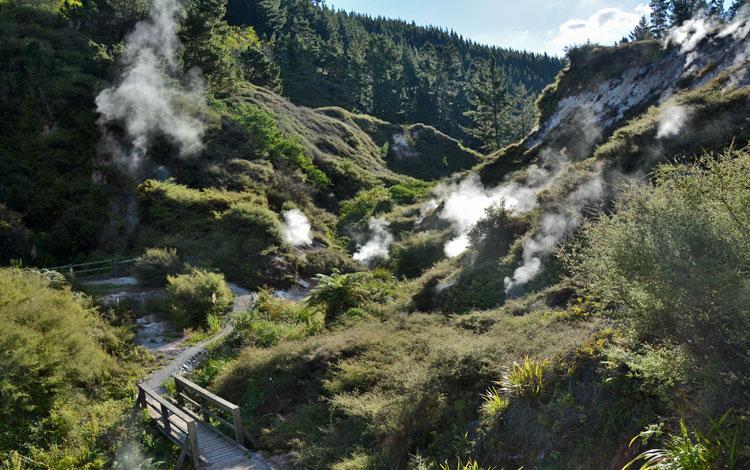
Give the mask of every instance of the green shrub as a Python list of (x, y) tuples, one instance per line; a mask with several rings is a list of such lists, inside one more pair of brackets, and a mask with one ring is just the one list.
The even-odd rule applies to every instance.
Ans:
[(416, 179), (412, 179), (404, 182), (393, 185), (388, 188), (388, 191), (392, 200), (397, 204), (401, 205), (412, 204), (425, 197), (429, 192), (431, 186), (429, 183)]
[(718, 468), (732, 470), (747, 467), (747, 456), (740, 451), (741, 441), (746, 425), (735, 421), (725, 414), (720, 420), (711, 420), (710, 431), (706, 434), (689, 429), (684, 419), (680, 420), (679, 433), (663, 436), (662, 426), (650, 426), (630, 442), (631, 447), (638, 439), (646, 445), (655, 440), (661, 440), (665, 443), (663, 448), (651, 449), (643, 452), (625, 466), (622, 470), (634, 469), (636, 464), (640, 463), (640, 470), (657, 469), (699, 470)]
[(319, 274), (329, 274), (336, 270), (343, 272), (352, 272), (362, 268), (355, 262), (347, 254), (344, 250), (338, 248), (330, 247), (328, 248), (319, 248), (305, 251), (303, 255), (298, 260), (298, 265), (299, 273), (303, 276), (313, 276)]
[(334, 271), (330, 276), (322, 274), (316, 276), (316, 284), (306, 301), (309, 306), (320, 306), (326, 309), (326, 323), (330, 324), (348, 312), (352, 313), (352, 318), (359, 317), (364, 310), (360, 311), (362, 307), (373, 302), (385, 302), (392, 299), (395, 294), (395, 279), (387, 270), (375, 270), (371, 272), (359, 272), (344, 274)]
[[(328, 468), (351, 457), (355, 449), (365, 449), (374, 468), (403, 468), (410, 454), (421, 452), (440, 462), (466, 453), (466, 447), (457, 447), (459, 436), (463, 445), (467, 426), (478, 419), (485, 386), (502, 374), (501, 364), (510, 363), (520, 349), (541, 357), (552, 357), (572, 349), (590, 336), (591, 325), (587, 323), (562, 324), (550, 317), (535, 313), (520, 317), (512, 317), (499, 312), (487, 312), (495, 321), (486, 331), (477, 332), (458, 326), (458, 322), (440, 315), (398, 315), (382, 322), (372, 315), (345, 328), (334, 328), (300, 341), (281, 341), (273, 348), (248, 347), (226, 367), (212, 385), (224, 397), (241, 405), (248, 429), (268, 450), (294, 449), (292, 465), (299, 468)], [(364, 288), (375, 281), (364, 278)], [(506, 436), (499, 434), (496, 438), (502, 442)], [(499, 465), (501, 461), (485, 460)]]
[(231, 340), (235, 343), (260, 347), (271, 347), (283, 340), (301, 339), (316, 334), (324, 329), (324, 319), (322, 313), (316, 308), (310, 307), (305, 304), (275, 297), (271, 291), (265, 289), (258, 292), (252, 309), (248, 312), (240, 312), (232, 316), (234, 328)]
[(217, 266), (230, 278), (248, 287), (272, 284), (293, 269), (282, 266), (286, 272), (274, 272), (274, 266), (279, 266), (282, 260), (280, 248), (283, 244), (281, 233), (281, 224), (276, 214), (263, 206), (247, 202), (241, 202), (233, 205), (219, 216), (220, 227), (216, 234), (212, 256)]
[(446, 233), (436, 232), (421, 232), (403, 240), (394, 245), (391, 251), (391, 262), (396, 275), (411, 278), (418, 276), (438, 262), (446, 257), (444, 247), (448, 237)]
[(167, 277), (178, 274), (182, 268), (182, 264), (176, 250), (172, 248), (149, 248), (141, 256), (137, 258), (134, 267), (134, 275), (142, 285), (150, 287), (159, 287), (165, 285), (167, 281)]
[(355, 273), (343, 274), (335, 272), (330, 275), (319, 274), (316, 278), (316, 284), (307, 299), (308, 306), (323, 306), (326, 311), (326, 323), (331, 323), (338, 317), (351, 308), (359, 307), (367, 298), (367, 293), (364, 288), (365, 273)]
[(477, 461), (470, 459), (464, 462), (460, 458), (456, 460), (455, 466), (451, 464), (447, 461), (440, 465), (440, 470), (493, 470), (493, 467), (481, 467)]
[(508, 407), (509, 401), (503, 392), (495, 387), (491, 387), (488, 391), (484, 393), (482, 397), (483, 399), (480, 412), (482, 418), (491, 423), (501, 417)]
[[(101, 320), (87, 297), (72, 291), (57, 273), (15, 269), (0, 269), (0, 316), (3, 320), (0, 339), (0, 464), (14, 468), (26, 468), (31, 461), (36, 468), (105, 468), (122, 430), (122, 424), (129, 410), (133, 392), (133, 379), (143, 373), (133, 361), (140, 356), (124, 329), (114, 329)], [(21, 466), (12, 466), (20, 461)]]
[(343, 203), (340, 210), (338, 226), (340, 230), (354, 226), (364, 226), (371, 217), (388, 212), (392, 209), (394, 205), (388, 190), (383, 187), (377, 187), (372, 189), (360, 191), (355, 197)]
[(177, 324), (184, 327), (191, 326), (206, 326), (210, 315), (222, 315), (232, 308), (234, 296), (225, 281), (223, 274), (209, 272), (194, 268), (189, 273), (175, 276), (168, 276), (167, 296), (169, 300), (172, 314), (174, 319)]
[(0, 397), (0, 449), (12, 448), (29, 437), (28, 433), (43, 420), (47, 418), (57, 402), (78, 386), (92, 384), (114, 366), (91, 332), (98, 328), (96, 314), (84, 299), (75, 297), (68, 288), (53, 288), (46, 277), (40, 273), (15, 269), (0, 269), (0, 316), (3, 320), (3, 326), (0, 330)]
[[(581, 244), (567, 262), (582, 285), (611, 309), (612, 314), (626, 325), (637, 341), (658, 345), (667, 342), (684, 350), (700, 371), (701, 388), (709, 387), (713, 400), (722, 407), (743, 403), (748, 397), (745, 382), (750, 375), (750, 361), (744, 351), (750, 350), (750, 318), (746, 313), (750, 298), (747, 268), (750, 264), (750, 155), (747, 151), (729, 151), (720, 158), (705, 157), (697, 166), (664, 166), (656, 175), (656, 187), (633, 187), (617, 206), (614, 214), (586, 227)], [(736, 377), (730, 381), (719, 376)]]
[(311, 157), (305, 154), (305, 148), (297, 139), (284, 135), (277, 125), (275, 116), (259, 106), (244, 104), (236, 104), (233, 110), (233, 115), (237, 122), (245, 128), (249, 135), (249, 141), (255, 143), (256, 156), (270, 159), (276, 168), (289, 168), (297, 171), (315, 187), (319, 189), (325, 189), (331, 184), (327, 175), (315, 166)]

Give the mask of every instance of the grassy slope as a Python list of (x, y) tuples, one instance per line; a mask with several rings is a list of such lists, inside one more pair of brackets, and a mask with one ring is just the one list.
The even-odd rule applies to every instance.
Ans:
[(386, 321), (373, 320), (300, 342), (289, 342), (272, 349), (246, 348), (212, 386), (224, 396), (241, 404), (243, 413), (256, 445), (276, 452), (291, 451), (295, 465), (310, 468), (328, 468), (331, 464), (349, 461), (356, 468), (355, 462), (363, 458), (373, 466), (404, 465), (415, 449), (439, 458), (450, 458), (463, 452), (460, 441), (464, 434), (476, 428), (481, 395), (487, 385), (500, 378), (503, 366), (530, 354), (536, 357), (554, 357), (589, 341), (597, 327), (596, 322), (567, 322), (562, 314), (544, 310), (515, 318), (499, 311), (481, 313), (452, 319), (427, 315), (398, 316)]

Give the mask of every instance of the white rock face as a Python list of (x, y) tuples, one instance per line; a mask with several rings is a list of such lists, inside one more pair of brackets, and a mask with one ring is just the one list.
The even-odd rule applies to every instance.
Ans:
[(669, 39), (675, 46), (659, 60), (647, 65), (636, 65), (617, 77), (599, 84), (593, 89), (561, 99), (554, 114), (545, 121), (538, 131), (530, 136), (524, 144), (527, 149), (544, 143), (549, 136), (562, 125), (575, 122), (581, 109), (586, 109), (594, 125), (606, 130), (621, 121), (630, 110), (652, 103), (662, 103), (675, 93), (675, 84), (688, 89), (697, 88), (714, 79), (719, 73), (726, 72), (730, 75), (729, 86), (736, 88), (750, 84), (750, 20), (744, 19), (728, 25), (707, 25), (704, 20), (693, 27), (689, 27)]

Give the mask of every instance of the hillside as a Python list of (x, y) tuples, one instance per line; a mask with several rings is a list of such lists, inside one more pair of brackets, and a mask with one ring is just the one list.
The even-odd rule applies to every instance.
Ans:
[(418, 122), (430, 125), (477, 149), (480, 143), (462, 128), (473, 125), (465, 113), (471, 110), (472, 81), (480, 63), (488, 63), (493, 57), (511, 85), (521, 85), (535, 95), (551, 82), (563, 65), (563, 60), (551, 56), (482, 45), (437, 27), (422, 27), (408, 22), (336, 11), (324, 3), (302, 0), (230, 0), (227, 7), (227, 21), (234, 25), (250, 25), (272, 44), (268, 48), (281, 70), (281, 89), (294, 103), (315, 107), (335, 105), (357, 113), (370, 114), (384, 120), (401, 124)]
[[(747, 325), (728, 292), (747, 275), (735, 276), (747, 258), (744, 230), (746, 219), (747, 150), (733, 150), (747, 146), (750, 91), (746, 74), (747, 23), (714, 26), (689, 47), (644, 41), (617, 47), (586, 46), (570, 51), (570, 66), (540, 97), (541, 126), (524, 140), (497, 153), (475, 170), (442, 183), (421, 203), (380, 215), (389, 222), (394, 239), (385, 266), (403, 280), (388, 302), (365, 296), (364, 308), (372, 317), (301, 342), (281, 340), (270, 348), (251, 333), (243, 339), (244, 349), (220, 348), (214, 353), (219, 363), (234, 358), (212, 383), (217, 391), (244, 405), (260, 447), (286, 454), (292, 464), (313, 468), (434, 468), (445, 460), (529, 468), (620, 468), (654, 444), (647, 439), (651, 431), (667, 446), (662, 458), (680, 459), (681, 444), (702, 455), (711, 469), (716, 462), (747, 461), (742, 381), (718, 379), (727, 370), (746, 377), (745, 361), (729, 351)], [(709, 312), (716, 317), (697, 320), (697, 312)], [(645, 428), (643, 441), (628, 442)], [(680, 418), (695, 428), (679, 428)], [(704, 353), (717, 362), (701, 362)], [(705, 156), (707, 149), (725, 156)], [(683, 163), (662, 167), (676, 158)]]
[[(180, 368), (191, 380), (239, 406), (249, 448), (266, 456), (273, 468), (352, 469), (632, 468), (735, 469), (750, 467), (750, 340), (750, 239), (750, 15), (687, 19), (651, 38), (609, 46), (591, 44), (570, 48), (564, 65), (553, 59), (476, 45), (443, 30), (334, 11), (317, 2), (294, 0), (157, 0), (152, 4), (108, 2), (0, 4), (0, 306), (0, 399), (0, 466), (11, 468), (162, 468), (175, 466), (180, 451), (133, 409), (135, 384), (166, 358), (137, 336), (159, 324), (164, 345), (211, 343), (207, 354)], [(470, 125), (514, 127), (514, 118), (487, 124), (483, 108), (511, 96), (502, 79), (482, 91), (488, 102), (470, 100), (473, 120), (465, 121), (461, 77), (470, 62), (494, 55), (509, 78), (541, 90), (528, 134), (485, 156), (463, 145)], [(400, 57), (403, 72), (434, 53), (434, 72), (456, 87), (450, 100), (432, 103), (439, 118), (425, 119), (419, 86), (397, 96), (417, 112), (383, 110), (358, 93), (375, 95), (373, 70), (352, 76), (352, 65), (366, 59), (345, 48), (329, 57), (335, 32), (355, 50), (378, 44)], [(128, 260), (128, 277), (89, 282), (44, 266), (115, 257)], [(481, 64), (486, 77), (499, 77), (487, 63)], [(165, 398), (174, 398), (172, 383), (165, 382)]]

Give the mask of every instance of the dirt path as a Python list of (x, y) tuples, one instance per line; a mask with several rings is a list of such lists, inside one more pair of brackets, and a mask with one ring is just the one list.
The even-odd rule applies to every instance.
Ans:
[[(207, 346), (214, 342), (220, 341), (234, 331), (231, 324), (226, 324), (219, 333), (196, 344), (188, 347), (181, 346), (186, 337), (174, 342), (163, 345), (155, 350), (173, 356), (167, 363), (149, 374), (143, 381), (159, 393), (165, 393), (164, 384), (172, 375), (181, 375), (191, 371), (201, 364), (207, 354)], [(233, 312), (248, 310), (252, 307), (254, 296), (250, 291), (230, 283), (230, 288), (235, 295)]]

